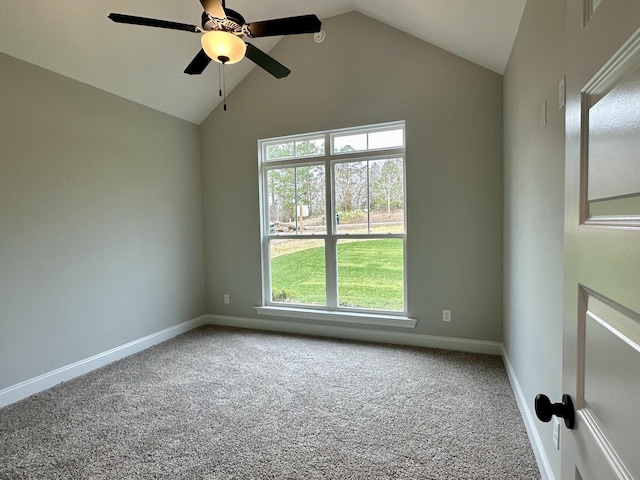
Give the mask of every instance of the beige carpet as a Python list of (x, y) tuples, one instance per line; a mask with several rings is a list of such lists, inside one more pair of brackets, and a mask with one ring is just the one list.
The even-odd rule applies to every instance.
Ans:
[(500, 357), (406, 347), (390, 346), (215, 327), (204, 327), (41, 393), (0, 410), (0, 479), (456, 479), (540, 479), (538, 470)]

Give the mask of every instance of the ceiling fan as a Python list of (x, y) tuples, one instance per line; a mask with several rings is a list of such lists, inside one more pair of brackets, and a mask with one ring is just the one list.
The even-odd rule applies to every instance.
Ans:
[(202, 48), (183, 72), (192, 75), (200, 75), (212, 60), (225, 64), (233, 64), (246, 57), (275, 77), (281, 79), (290, 73), (289, 69), (264, 52), (253, 45), (244, 41), (244, 37), (253, 38), (296, 34), (313, 33), (321, 31), (321, 22), (316, 15), (306, 15), (247, 23), (242, 15), (226, 7), (224, 0), (200, 0), (204, 10), (202, 14), (202, 27), (169, 21), (112, 13), (108, 16), (113, 22), (180, 30), (196, 33), (202, 33)]

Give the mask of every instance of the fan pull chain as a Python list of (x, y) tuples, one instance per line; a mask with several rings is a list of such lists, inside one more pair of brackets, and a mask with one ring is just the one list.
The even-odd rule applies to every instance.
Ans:
[(227, 111), (226, 98), (226, 81), (225, 70), (225, 66), (223, 63), (222, 70), (222, 74), (223, 88), (224, 94), (223, 103), (223, 107), (224, 111)]
[(225, 112), (227, 110), (226, 99), (226, 89), (225, 64), (227, 62), (219, 62), (219, 83), (220, 87), (219, 92), (219, 96), (223, 98), (223, 106)]

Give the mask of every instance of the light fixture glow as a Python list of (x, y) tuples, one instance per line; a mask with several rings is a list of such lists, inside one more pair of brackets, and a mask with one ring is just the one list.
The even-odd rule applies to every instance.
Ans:
[(246, 50), (246, 45), (242, 39), (232, 33), (224, 31), (208, 31), (202, 35), (201, 40), (203, 49), (208, 56), (215, 61), (226, 64), (232, 64), (237, 62), (244, 57)]

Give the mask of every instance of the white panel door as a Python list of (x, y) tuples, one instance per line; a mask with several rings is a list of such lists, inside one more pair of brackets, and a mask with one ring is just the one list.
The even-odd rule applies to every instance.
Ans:
[(563, 390), (572, 397), (576, 410), (575, 429), (563, 429), (561, 437), (562, 475), (563, 480), (595, 480), (640, 479), (640, 258), (640, 0), (567, 0), (566, 144), (565, 258)]

